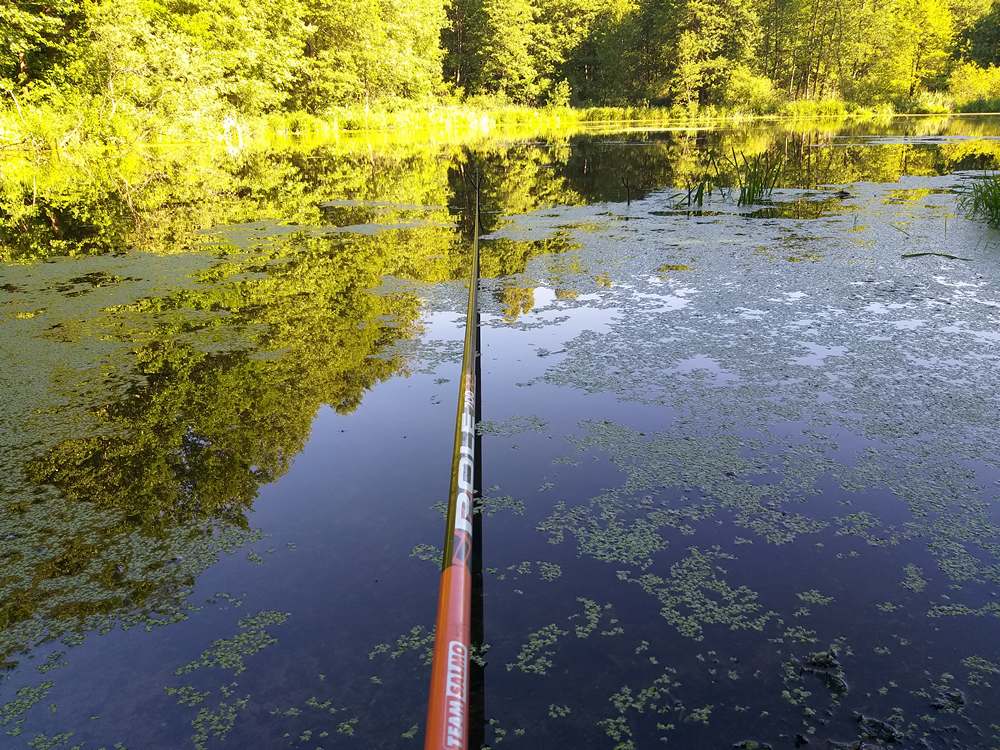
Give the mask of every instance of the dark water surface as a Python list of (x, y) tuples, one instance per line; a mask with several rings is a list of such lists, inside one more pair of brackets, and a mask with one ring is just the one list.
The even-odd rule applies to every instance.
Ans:
[[(1000, 119), (979, 117), (709, 131), (633, 132), (464, 148), (337, 143), (230, 155), (203, 148), (5, 170), (0, 208), (0, 629), (0, 748), (385, 748), (420, 747), (459, 366), (469, 245), (466, 178), (475, 162), (484, 170), (483, 345), (486, 714), (491, 748), (817, 747), (1000, 748), (1000, 285), (1000, 234), (959, 215), (956, 191), (1000, 163)], [(780, 187), (764, 205), (737, 206), (736, 189), (689, 206), (686, 189), (703, 179), (733, 185), (732, 151), (784, 156)]]

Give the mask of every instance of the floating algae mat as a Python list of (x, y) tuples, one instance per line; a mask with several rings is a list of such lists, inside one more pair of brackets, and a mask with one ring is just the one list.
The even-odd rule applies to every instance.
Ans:
[[(482, 312), (484, 639), (471, 656), (484, 667), (486, 744), (514, 748), (1000, 748), (1000, 332), (1000, 234), (959, 214), (956, 194), (982, 170), (1000, 167), (1000, 119), (974, 117), (833, 126), (646, 133), (483, 145), (482, 150), (404, 147), (380, 153), (353, 143), (233, 156), (198, 147), (75, 172), (64, 163), (4, 170), (0, 215), (0, 556), (0, 748), (397, 748), (421, 746), (464, 317), (471, 226), (465, 175), (477, 164), (483, 173)], [(739, 187), (723, 165), (728, 154), (784, 154), (779, 185), (763, 205), (737, 206)], [(676, 208), (688, 186), (710, 177), (715, 189), (690, 211)]]

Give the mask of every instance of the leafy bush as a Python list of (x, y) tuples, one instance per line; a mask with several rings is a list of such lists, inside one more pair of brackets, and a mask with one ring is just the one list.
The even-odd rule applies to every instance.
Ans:
[(742, 111), (760, 114), (770, 114), (776, 112), (782, 104), (782, 97), (776, 90), (773, 83), (769, 78), (755, 74), (746, 67), (741, 65), (735, 68), (731, 74), (725, 86), (724, 93), (724, 102), (726, 106)]
[(970, 103), (960, 106), (958, 110), (964, 113), (995, 113), (1000, 112), (1000, 97), (989, 98), (981, 97)]
[(565, 80), (561, 80), (552, 86), (548, 94), (547, 105), (556, 108), (567, 107), (571, 105), (572, 92), (569, 82)]
[(953, 98), (950, 94), (943, 92), (938, 92), (922, 91), (908, 101), (906, 108), (907, 112), (915, 114), (946, 114), (952, 111), (954, 104)]
[(984, 68), (970, 62), (965, 62), (955, 67), (949, 79), (948, 91), (953, 99), (956, 108), (962, 111), (998, 111), (989, 109), (983, 105), (990, 102), (1000, 102), (1000, 67), (992, 65)]

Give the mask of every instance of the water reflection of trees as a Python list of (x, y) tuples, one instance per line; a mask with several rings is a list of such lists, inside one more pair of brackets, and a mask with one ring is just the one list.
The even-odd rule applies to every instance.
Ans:
[[(315, 227), (334, 217), (341, 223), (364, 223), (377, 212), (370, 205), (340, 206), (333, 210), (322, 204), (339, 199), (393, 202), (410, 206), (464, 207), (471, 172), (477, 165), (483, 176), (485, 218), (561, 203), (624, 201), (653, 189), (682, 186), (717, 171), (729, 172), (727, 162), (735, 151), (752, 155), (768, 150), (784, 153), (793, 165), (786, 178), (795, 185), (898, 178), (904, 170), (938, 170), (996, 164), (999, 149), (995, 142), (971, 140), (938, 147), (908, 145), (898, 139), (940, 135), (985, 136), (997, 133), (996, 122), (987, 118), (913, 118), (860, 123), (833, 120), (777, 123), (755, 127), (627, 133), (597, 138), (575, 133), (541, 142), (485, 142), (468, 151), (434, 144), (394, 145), (390, 151), (358, 138), (304, 150), (252, 151), (233, 159), (213, 146), (182, 147), (155, 152), (84, 153), (39, 164), (27, 155), (6, 157), (0, 177), (0, 260), (32, 260), (56, 255), (119, 252), (136, 249), (164, 252), (188, 251), (203, 242), (198, 232), (211, 225), (244, 223), (266, 217)], [(874, 148), (857, 140), (885, 135), (898, 140)], [(380, 208), (381, 219), (412, 218), (412, 213)]]
[[(216, 255), (194, 282), (106, 309), (94, 319), (75, 321), (92, 336), (122, 345), (93, 366), (104, 369), (105, 390), (78, 390), (51, 418), (68, 422), (85, 413), (73, 435), (50, 439), (41, 425), (23, 439), (24, 451), (7, 464), (0, 534), (6, 540), (0, 590), (0, 652), (7, 657), (37, 641), (128, 617), (182, 617), (186, 593), (203, 567), (247, 536), (245, 517), (261, 485), (280, 477), (307, 440), (312, 419), (322, 404), (346, 413), (356, 408), (368, 388), (406, 368), (393, 344), (418, 332), (419, 301), (414, 293), (371, 294), (387, 274), (429, 282), (464, 278), (468, 260), (470, 175), (477, 167), (483, 177), (484, 231), (500, 229), (504, 216), (559, 204), (621, 201), (723, 172), (728, 154), (779, 151), (786, 156), (784, 184), (802, 187), (941, 172), (997, 159), (995, 143), (971, 140), (934, 147), (891, 142), (875, 147), (835, 140), (836, 129), (770, 127), (756, 130), (682, 131), (594, 139), (582, 136), (542, 143), (486, 144), (471, 151), (411, 145), (386, 153), (354, 144), (329, 145), (308, 151), (251, 153), (233, 160), (208, 148), (146, 154), (127, 153), (37, 165), (13, 161), (0, 177), (0, 259), (30, 264), (64, 255), (131, 255), (142, 272), (141, 252), (157, 254), (198, 253)], [(522, 272), (533, 256), (572, 250), (572, 237), (559, 234), (526, 242), (496, 239), (483, 244), (483, 275), (496, 278)], [(497, 292), (511, 319), (531, 308), (533, 290), (511, 284)], [(71, 336), (63, 360), (76, 362), (91, 355)], [(337, 233), (336, 226), (379, 224), (369, 234)], [(955, 131), (954, 122), (943, 121), (934, 132)]]
[[(431, 282), (464, 278), (469, 248), (450, 218), (448, 179), (456, 155), (429, 151), (392, 157), (321, 150), (312, 154), (260, 155), (227, 165), (198, 168), (211, 179), (170, 182), (183, 168), (172, 160), (154, 166), (143, 197), (132, 193), (129, 210), (108, 210), (130, 178), (106, 174), (104, 195), (84, 195), (102, 182), (90, 173), (77, 186), (60, 174), (57, 221), (40, 208), (20, 215), (34, 230), (5, 245), (7, 255), (29, 263), (60, 254), (113, 254), (132, 248), (131, 278), (151, 273), (140, 252), (217, 254), (196, 276), (170, 291), (111, 306), (87, 320), (60, 320), (49, 328), (82, 328), (85, 336), (121, 344), (99, 361), (87, 361), (86, 341), (65, 335), (59, 359), (82, 363), (86, 376), (101, 371), (100, 384), (61, 379), (72, 401), (54, 410), (52, 418), (80, 425), (53, 442), (37, 423), (5, 480), (3, 534), (6, 540), (0, 651), (6, 658), (37, 642), (131, 618), (165, 620), (184, 616), (185, 596), (201, 569), (248, 534), (246, 516), (261, 485), (281, 477), (308, 437), (312, 419), (322, 404), (349, 413), (374, 384), (406, 369), (406, 360), (393, 346), (418, 332), (420, 303), (414, 292), (372, 294), (387, 275)], [(495, 276), (521, 272), (532, 255), (567, 248), (566, 237), (528, 242), (496, 241), (484, 252), (483, 273)], [(365, 232), (339, 232), (334, 225), (377, 224)], [(41, 293), (56, 296), (69, 288), (59, 283)], [(248, 224), (269, 216), (283, 220), (272, 224)], [(92, 224), (65, 218), (94, 215)], [(32, 376), (48, 381), (52, 373), (39, 371)]]
[[(420, 302), (413, 294), (373, 295), (369, 290), (416, 253), (434, 253), (435, 245), (418, 232), (398, 231), (379, 236), (346, 235), (337, 242), (321, 238), (292, 238), (216, 266), (199, 284), (159, 297), (148, 297), (106, 311), (101, 320), (89, 322), (96, 335), (111, 336), (126, 345), (100, 364), (110, 395), (80, 390), (87, 416), (75, 436), (60, 440), (25, 462), (26, 480), (50, 491), (29, 496), (27, 487), (5, 501), (3, 528), (8, 544), (0, 615), (5, 655), (74, 627), (94, 627), (135, 612), (170, 618), (184, 613), (183, 595), (197, 574), (246, 529), (245, 516), (261, 485), (280, 477), (306, 441), (315, 412), (324, 404), (345, 412), (355, 409), (367, 388), (401, 370), (405, 362), (390, 350), (394, 342), (414, 334)], [(41, 433), (24, 437), (26, 446), (46, 441)], [(267, 272), (253, 272), (261, 264), (276, 263)]]

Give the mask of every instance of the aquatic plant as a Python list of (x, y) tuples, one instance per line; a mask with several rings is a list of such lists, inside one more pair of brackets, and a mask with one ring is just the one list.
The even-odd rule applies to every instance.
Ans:
[(711, 197), (714, 187), (715, 187), (710, 177), (703, 177), (697, 181), (688, 182), (685, 186), (686, 193), (681, 196), (679, 201), (675, 204), (675, 209), (692, 208), (702, 208), (706, 197)]
[(981, 220), (993, 227), (1000, 228), (1000, 173), (976, 180), (960, 193), (957, 203), (969, 219)]
[(770, 197), (781, 174), (784, 160), (780, 155), (773, 156), (769, 153), (765, 152), (749, 159), (742, 153), (738, 155), (733, 150), (733, 163), (735, 167), (740, 191), (738, 202), (739, 206), (756, 204)]
[(698, 175), (694, 175), (686, 180), (684, 187), (684, 192), (671, 196), (671, 200), (675, 201), (674, 210), (679, 210), (697, 208), (702, 208), (706, 198), (710, 198), (716, 191), (724, 199), (729, 199), (729, 189), (725, 185), (726, 181), (723, 177), (718, 163), (714, 157), (709, 160), (711, 171), (705, 171)]
[(523, 644), (515, 662), (506, 665), (507, 670), (510, 671), (516, 668), (525, 673), (530, 674), (545, 675), (553, 665), (551, 658), (555, 652), (551, 649), (561, 637), (567, 635), (568, 631), (564, 630), (553, 624), (549, 624), (530, 634), (527, 642)]

